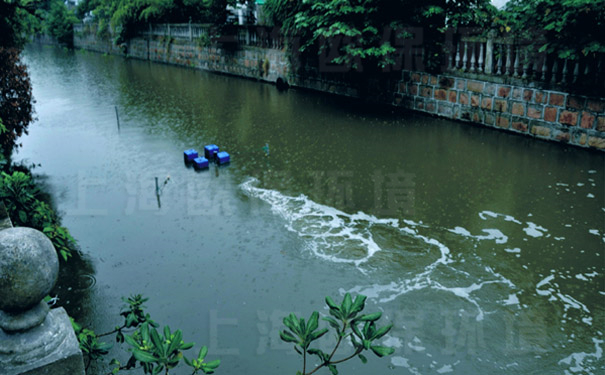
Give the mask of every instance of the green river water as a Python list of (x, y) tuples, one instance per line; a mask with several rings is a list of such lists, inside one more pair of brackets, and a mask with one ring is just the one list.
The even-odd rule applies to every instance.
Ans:
[[(209, 358), (223, 360), (217, 374), (294, 374), (303, 367), (291, 346), (278, 340), (282, 318), (292, 311), (307, 317), (315, 310), (327, 315), (324, 296), (340, 299), (346, 292), (367, 294), (367, 311), (378, 311), (395, 326), (383, 342), (396, 348), (394, 355), (380, 360), (371, 354), (367, 365), (356, 359), (338, 366), (343, 374), (602, 374), (605, 319), (605, 155), (451, 121), (372, 107), (357, 101), (297, 90), (279, 92), (271, 85), (189, 69), (98, 54), (32, 46), (24, 53), (34, 86), (38, 121), (32, 125), (16, 158), (42, 164), (34, 171), (50, 189), (66, 225), (77, 239), (84, 257), (65, 265), (57, 291), (61, 303), (74, 318), (102, 333), (119, 323), (120, 297), (140, 292), (150, 298), (147, 309), (156, 321), (183, 330), (186, 341), (209, 345)], [(214, 143), (232, 154), (229, 166), (197, 172), (183, 164), (183, 150)], [(154, 177), (161, 183), (169, 177), (157, 202)], [(327, 351), (333, 339), (325, 335), (319, 345)], [(116, 125), (115, 105), (119, 110), (120, 128)]]

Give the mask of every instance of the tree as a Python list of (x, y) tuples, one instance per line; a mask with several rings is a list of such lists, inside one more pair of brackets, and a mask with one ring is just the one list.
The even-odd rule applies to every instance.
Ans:
[[(440, 43), (443, 39), (441, 34), (449, 27), (467, 26), (478, 22), (481, 18), (470, 15), (490, 7), (489, 0), (314, 0), (293, 1), (289, 0), (267, 0), (264, 10), (267, 17), (272, 23), (280, 27), (291, 38), (297, 38), (301, 41), (299, 51), (314, 54), (321, 54), (331, 49), (330, 62), (336, 64), (350, 65), (354, 69), (361, 70), (361, 63), (366, 61), (365, 68), (384, 67), (394, 63), (392, 56), (396, 50), (395, 46), (407, 38), (416, 37), (408, 28), (422, 26), (422, 30), (418, 30), (422, 44), (427, 51), (440, 51)], [(427, 58), (433, 57), (433, 53), (427, 53)]]
[(61, 0), (55, 0), (51, 2), (49, 11), (45, 14), (44, 23), (44, 30), (48, 34), (56, 38), (58, 42), (66, 45), (70, 47), (73, 46), (73, 25), (78, 21), (73, 11), (69, 10)]
[(575, 60), (583, 56), (600, 53), (605, 53), (605, 0), (511, 0), (500, 13), (497, 22), (503, 32), (509, 32), (518, 38), (530, 41), (538, 47), (540, 52), (554, 54), (560, 58)]
[(27, 128), (33, 120), (33, 113), (34, 113), (31, 82), (25, 65), (20, 60), (20, 54), (17, 48), (8, 48), (0, 46), (0, 117), (5, 128), (0, 137), (0, 145), (2, 153), (6, 160), (9, 160), (13, 150), (19, 147), (16, 141), (22, 134), (27, 134)]

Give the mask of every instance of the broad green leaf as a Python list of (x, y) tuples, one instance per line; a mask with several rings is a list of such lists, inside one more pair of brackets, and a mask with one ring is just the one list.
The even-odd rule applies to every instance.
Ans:
[(280, 338), (284, 341), (286, 342), (299, 343), (299, 340), (287, 331), (280, 331)]
[(306, 331), (306, 333), (311, 333), (317, 329), (318, 327), (318, 323), (319, 313), (316, 311), (314, 311), (311, 315), (309, 319)]
[(133, 350), (133, 354), (136, 359), (141, 362), (146, 363), (154, 363), (157, 359), (156, 357), (149, 353), (138, 349), (139, 348), (134, 348)]
[(325, 328), (318, 331), (311, 333), (311, 341), (317, 340), (318, 339), (324, 335), (329, 331), (327, 328)]
[(376, 340), (381, 338), (390, 331), (393, 325), (391, 324), (388, 325), (383, 327), (377, 330), (374, 334), (372, 338), (372, 339)]
[(341, 309), (343, 313), (345, 316), (349, 314), (351, 310), (352, 305), (352, 301), (351, 296), (349, 293), (346, 293), (342, 303), (341, 305)]
[(334, 309), (339, 311), (340, 309), (340, 307), (335, 303), (331, 297), (327, 296), (325, 299), (326, 304), (328, 305), (330, 309)]
[(198, 360), (202, 361), (206, 357), (208, 350), (209, 349), (205, 346), (204, 346), (199, 350)]
[(364, 355), (360, 354), (358, 356), (362, 363), (366, 364), (367, 363), (367, 359)]
[(390, 347), (378, 346), (371, 346), (371, 350), (379, 357), (387, 356), (393, 354), (395, 350), (394, 349)]
[(356, 318), (357, 321), (365, 322), (370, 321), (376, 321), (381, 318), (382, 314), (382, 312), (375, 312), (377, 313), (373, 313), (360, 316), (361, 317)]

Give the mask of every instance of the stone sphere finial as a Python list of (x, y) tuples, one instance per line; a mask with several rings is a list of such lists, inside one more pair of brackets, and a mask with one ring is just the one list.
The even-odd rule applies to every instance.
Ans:
[(28, 311), (40, 304), (41, 300), (47, 295), (54, 286), (57, 280), (59, 268), (58, 256), (50, 240), (41, 232), (32, 228), (18, 227), (0, 230), (0, 310), (12, 314), (18, 314)]

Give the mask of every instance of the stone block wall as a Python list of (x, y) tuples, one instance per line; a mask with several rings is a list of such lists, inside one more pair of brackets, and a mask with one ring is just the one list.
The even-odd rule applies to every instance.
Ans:
[(124, 49), (115, 46), (108, 40), (99, 40), (93, 35), (74, 35), (74, 47), (105, 53), (119, 54), (129, 57), (183, 66), (191, 67), (271, 82), (276, 82), (279, 77), (288, 77), (290, 67), (285, 50), (246, 46), (240, 47), (236, 49), (222, 48), (214, 46), (199, 46), (195, 40), (191, 41), (171, 38), (134, 38), (128, 41)]
[(453, 119), (471, 122), (547, 140), (556, 141), (605, 151), (605, 98), (581, 96), (558, 91), (545, 90), (529, 87), (493, 83), (445, 75), (438, 75), (419, 72), (405, 71), (395, 90), (394, 97), (394, 105)]

